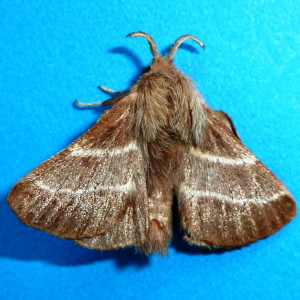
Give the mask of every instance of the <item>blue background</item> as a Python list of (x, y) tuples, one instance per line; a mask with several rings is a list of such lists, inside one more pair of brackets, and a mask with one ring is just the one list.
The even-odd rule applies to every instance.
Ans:
[(298, 201), (300, 197), (299, 155), (300, 151), (299, 125), (300, 115), (300, 8), (298, 1), (244, 1), (240, 0), (230, 1), (146, 1), (141, 4), (135, 1), (22, 0), (0, 0), (0, 66), (1, 70), (0, 183), (0, 283), (1, 299), (243, 299), (300, 299), (300, 241), (299, 237), (300, 223), (298, 217), (275, 235), (238, 250), (208, 254), (188, 245), (182, 241), (178, 232), (167, 257), (152, 256), (148, 258), (135, 254), (133, 249), (107, 252), (93, 251), (22, 225), (6, 205), (7, 194), (16, 181), (37, 165), (66, 146), (96, 121), (104, 109), (78, 110), (72, 104), (75, 99), (87, 102), (109, 99), (95, 87), (101, 84), (116, 90), (124, 90), (134, 82), (152, 58), (146, 41), (140, 38), (124, 39), (125, 35), (133, 31), (142, 30), (152, 35), (161, 51), (165, 51), (179, 35), (190, 33), (200, 38), (206, 45), (205, 51), (192, 41), (186, 41), (176, 54), (174, 64), (194, 80), (209, 104), (216, 109), (222, 109), (231, 115), (244, 142), (287, 186)]

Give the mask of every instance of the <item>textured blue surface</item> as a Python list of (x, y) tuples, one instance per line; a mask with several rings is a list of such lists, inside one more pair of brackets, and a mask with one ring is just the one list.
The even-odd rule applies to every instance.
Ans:
[(143, 67), (150, 62), (151, 57), (147, 43), (141, 39), (123, 39), (129, 32), (141, 30), (153, 35), (160, 50), (164, 51), (180, 35), (188, 33), (196, 35), (206, 44), (205, 52), (191, 41), (187, 41), (176, 54), (175, 63), (181, 70), (194, 79), (209, 104), (214, 108), (223, 109), (231, 115), (244, 142), (287, 186), (298, 200), (300, 199), (300, 140), (299, 136), (300, 104), (300, 7), (298, 1), (289, 0), (283, 1), (218, 1), (151, 1), (140, 4), (135, 1), (80, 1), (2, 0), (0, 4), (0, 66), (1, 70), (0, 183), (0, 299), (240, 299), (300, 299), (299, 217), (273, 236), (241, 249), (223, 253), (205, 254), (187, 245), (178, 237), (170, 247), (169, 256), (162, 258), (155, 256), (145, 258), (134, 254), (133, 250), (98, 252), (82, 248), (69, 241), (60, 239), (22, 225), (8, 208), (5, 201), (9, 190), (15, 182), (38, 164), (67, 145), (93, 124), (101, 113), (101, 109), (80, 111), (71, 105), (75, 99), (87, 102), (105, 100), (108, 96), (95, 89), (100, 83), (118, 91), (126, 89), (139, 75)]

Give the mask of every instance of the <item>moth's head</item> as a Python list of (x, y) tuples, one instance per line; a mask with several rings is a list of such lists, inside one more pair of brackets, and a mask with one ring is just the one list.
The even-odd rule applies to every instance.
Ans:
[(148, 41), (152, 55), (153, 55), (153, 59), (149, 67), (144, 70), (144, 73), (148, 71), (152, 71), (154, 72), (167, 69), (174, 68), (173, 61), (174, 55), (177, 50), (182, 42), (187, 39), (191, 39), (198, 43), (203, 49), (205, 48), (204, 44), (198, 39), (195, 37), (191, 35), (185, 35), (181, 36), (175, 41), (170, 49), (169, 54), (163, 57), (158, 52), (157, 47), (152, 37), (149, 35), (143, 32), (135, 32), (128, 34), (127, 37), (143, 37)]

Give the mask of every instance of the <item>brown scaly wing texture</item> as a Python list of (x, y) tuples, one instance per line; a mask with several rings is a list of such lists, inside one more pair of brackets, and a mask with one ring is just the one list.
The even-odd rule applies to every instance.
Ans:
[(185, 233), (184, 238), (190, 243), (205, 247), (214, 247), (219, 248), (241, 246), (270, 235), (277, 231), (294, 217), (296, 213), (296, 205), (292, 197), (281, 181), (257, 159), (242, 143), (238, 137), (231, 119), (224, 113), (207, 108), (207, 122), (202, 147), (190, 147), (185, 155), (182, 170), (185, 178), (178, 188), (177, 193), (181, 225)]
[[(145, 235), (146, 233), (142, 230), (142, 234), (134, 229), (137, 224), (137, 221), (141, 221), (140, 228), (145, 228), (144, 220), (136, 218), (138, 214), (138, 207), (130, 205), (127, 209), (125, 214), (119, 222), (115, 224), (112, 228), (100, 235), (89, 238), (84, 238), (79, 240), (75, 240), (75, 242), (85, 247), (93, 249), (103, 250), (121, 248), (134, 245), (138, 246), (139, 249), (147, 252), (147, 246), (145, 246), (146, 240)], [(144, 204), (144, 200), (139, 202), (140, 204)], [(144, 206), (139, 209), (145, 210)]]
[(91, 248), (109, 249), (133, 245), (139, 246), (145, 243), (148, 226), (148, 208), (145, 178), (144, 162), (140, 151), (137, 146), (133, 132), (133, 117), (135, 98), (133, 94), (121, 100), (108, 111), (104, 113), (97, 123), (72, 144), (43, 163), (19, 181), (13, 188), (9, 195), (8, 203), (24, 224), (43, 230), (60, 237), (77, 240), (81, 244)]

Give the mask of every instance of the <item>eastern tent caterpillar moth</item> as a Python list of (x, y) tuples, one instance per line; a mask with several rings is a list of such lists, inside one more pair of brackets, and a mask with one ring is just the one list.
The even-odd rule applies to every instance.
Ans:
[[(161, 57), (152, 38), (143, 32), (134, 32), (129, 37), (143, 36), (149, 43), (153, 58), (148, 71), (129, 89), (102, 103), (114, 103), (113, 107), (105, 112), (95, 125), (69, 146), (37, 167), (18, 182), (9, 193), (8, 201), (13, 210), (25, 224), (48, 232), (59, 237), (70, 239), (83, 246), (101, 250), (132, 246), (147, 254), (154, 252), (165, 253), (172, 235), (172, 206), (174, 195), (177, 199), (181, 227), (184, 232), (184, 237), (189, 243), (211, 248), (243, 246), (274, 233), (291, 220), (296, 215), (296, 204), (285, 186), (243, 145), (229, 116), (225, 112), (212, 110), (195, 89), (192, 81), (174, 66), (173, 57), (180, 44), (186, 39), (192, 39), (204, 48), (201, 41), (190, 35), (181, 36), (176, 40), (167, 56)], [(78, 104), (84, 106), (95, 105), (100, 103)], [(110, 89), (102, 88), (112, 93)]]

